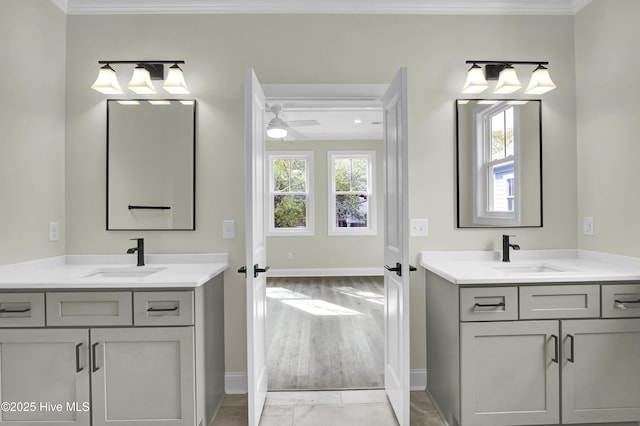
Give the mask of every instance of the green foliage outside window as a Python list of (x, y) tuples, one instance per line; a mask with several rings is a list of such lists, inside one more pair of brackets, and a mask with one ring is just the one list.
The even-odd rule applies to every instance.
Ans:
[(307, 208), (307, 184), (306, 159), (298, 158), (280, 158), (273, 161), (274, 195), (274, 228), (302, 228), (306, 227)]

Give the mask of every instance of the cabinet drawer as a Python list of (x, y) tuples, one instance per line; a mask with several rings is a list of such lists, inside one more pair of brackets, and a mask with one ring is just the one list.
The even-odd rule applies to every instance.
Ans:
[(172, 291), (170, 292), (134, 292), (134, 323), (136, 326), (145, 325), (191, 325), (194, 323), (193, 314), (193, 291)]
[(132, 299), (131, 292), (57, 292), (47, 293), (46, 300), (47, 313), (46, 311), (47, 326), (99, 326), (132, 325)]
[(520, 319), (584, 318), (600, 317), (600, 285), (554, 285), (552, 286), (522, 286), (519, 293), (520, 301)]
[(518, 320), (518, 291), (516, 287), (483, 287), (481, 288), (464, 288), (460, 289), (460, 321), (493, 321)]
[(0, 327), (41, 327), (45, 325), (44, 293), (2, 293), (0, 296)]
[(640, 284), (619, 284), (614, 285), (602, 285), (602, 316), (606, 318), (635, 317), (640, 317)]

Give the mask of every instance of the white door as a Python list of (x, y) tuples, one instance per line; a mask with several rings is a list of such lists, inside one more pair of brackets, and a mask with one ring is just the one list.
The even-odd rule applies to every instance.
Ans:
[(400, 426), (409, 425), (410, 357), (410, 319), (409, 304), (410, 270), (408, 250), (409, 241), (407, 147), (407, 70), (403, 67), (395, 77), (383, 99), (385, 131), (384, 141), (386, 154), (384, 163), (385, 179), (385, 234), (384, 238), (385, 284), (385, 389)]
[(267, 393), (266, 342), (265, 334), (266, 320), (266, 260), (265, 216), (264, 212), (265, 200), (265, 176), (264, 172), (265, 130), (264, 114), (266, 98), (253, 69), (249, 68), (245, 75), (245, 176), (246, 182), (245, 195), (246, 257), (247, 337), (248, 408), (249, 412), (249, 426), (258, 426)]

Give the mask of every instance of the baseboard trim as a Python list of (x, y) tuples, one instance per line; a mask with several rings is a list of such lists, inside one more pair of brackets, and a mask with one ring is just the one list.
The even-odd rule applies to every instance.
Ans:
[[(248, 393), (247, 376), (246, 372), (227, 372), (225, 375), (225, 392), (228, 394), (244, 394)], [(423, 391), (426, 389), (427, 377), (426, 369), (412, 369), (410, 373), (410, 387), (411, 391)]]
[(354, 268), (304, 268), (282, 269), (270, 269), (268, 273), (268, 277), (298, 277), (302, 276), (311, 277), (346, 276), (380, 276), (384, 275), (384, 271), (382, 267), (359, 267)]
[(248, 391), (248, 384), (247, 373), (243, 372), (225, 372), (225, 394), (246, 394)]

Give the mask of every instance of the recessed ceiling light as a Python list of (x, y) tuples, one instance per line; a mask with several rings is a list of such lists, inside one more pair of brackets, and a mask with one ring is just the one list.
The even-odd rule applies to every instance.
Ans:
[(362, 120), (360, 119), (355, 119), (354, 122), (354, 124), (361, 124), (362, 122)]

